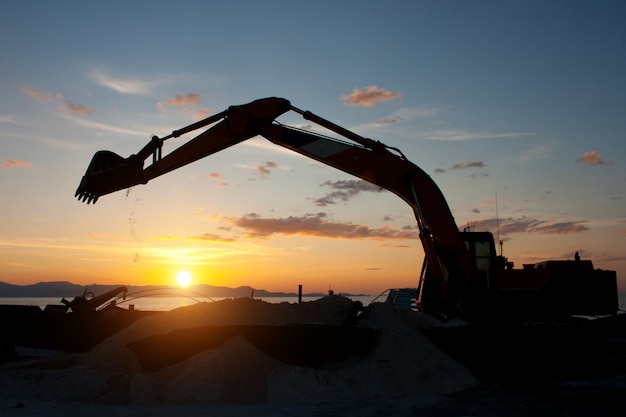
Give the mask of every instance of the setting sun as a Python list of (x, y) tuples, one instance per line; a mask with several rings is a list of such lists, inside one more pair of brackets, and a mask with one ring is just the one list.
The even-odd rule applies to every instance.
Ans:
[(176, 279), (179, 285), (183, 287), (188, 287), (190, 284), (192, 280), (191, 274), (187, 271), (183, 270), (184, 271), (181, 271), (177, 274)]

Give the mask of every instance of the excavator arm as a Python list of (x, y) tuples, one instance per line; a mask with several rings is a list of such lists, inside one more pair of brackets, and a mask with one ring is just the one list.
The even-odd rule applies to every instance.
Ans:
[[(139, 184), (145, 184), (152, 179), (246, 140), (259, 135), (278, 145), (348, 173), (393, 192), (411, 206), (415, 215), (425, 255), (425, 265), (420, 279), (429, 281), (423, 289), (422, 300), (429, 300), (436, 310), (452, 310), (462, 299), (464, 290), (477, 271), (461, 237), (445, 198), (430, 176), (410, 161), (397, 149), (359, 135), (311, 113), (291, 106), (289, 101), (279, 98), (265, 98), (240, 106), (232, 106), (225, 111), (172, 133), (164, 138), (153, 136), (149, 143), (136, 154), (123, 158), (109, 151), (100, 151), (95, 154), (75, 194), (82, 202), (95, 203), (101, 196)], [(352, 141), (339, 140), (286, 126), (275, 122), (276, 118), (290, 110)], [(209, 125), (213, 126), (165, 156), (161, 153), (164, 141)], [(144, 168), (145, 161), (151, 157), (153, 162)]]
[[(109, 151), (98, 151), (94, 156), (75, 194), (78, 199), (88, 204), (96, 202), (101, 196), (137, 185), (146, 183), (150, 180), (258, 135), (261, 127), (270, 123), (276, 118), (291, 109), (289, 101), (277, 98), (265, 98), (240, 106), (232, 106), (227, 110), (174, 132), (162, 138), (153, 136), (148, 144), (137, 153), (125, 158)], [(162, 156), (162, 148), (165, 141), (215, 123), (216, 124), (193, 139), (184, 144), (166, 156)], [(152, 157), (152, 164), (144, 168), (145, 160)]]

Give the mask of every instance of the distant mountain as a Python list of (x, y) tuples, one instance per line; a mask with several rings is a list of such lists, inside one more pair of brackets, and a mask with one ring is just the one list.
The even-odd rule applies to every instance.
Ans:
[[(297, 293), (272, 292), (261, 289), (255, 289), (249, 286), (242, 286), (235, 288), (200, 284), (185, 288), (170, 286), (126, 286), (129, 295), (136, 293), (151, 294), (156, 296), (161, 295), (188, 295), (202, 297), (231, 297), (235, 298), (244, 297), (267, 297), (282, 296), (289, 297), (297, 296)], [(83, 295), (87, 291), (99, 295), (123, 285), (104, 285), (100, 284), (82, 285), (75, 284), (65, 281), (57, 281), (55, 282), (44, 282), (22, 286), (0, 282), (0, 297), (63, 297), (70, 298)], [(306, 296), (319, 295), (319, 293), (302, 294)]]
[(0, 282), (0, 297), (42, 297), (71, 296), (82, 295), (84, 291), (83, 286), (64, 281), (58, 281), (56, 282), (42, 282), (25, 286), (21, 286)]

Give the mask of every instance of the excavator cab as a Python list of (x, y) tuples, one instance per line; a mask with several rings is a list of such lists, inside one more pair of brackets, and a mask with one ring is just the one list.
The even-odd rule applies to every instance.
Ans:
[(474, 264), (477, 269), (485, 272), (499, 269), (503, 269), (507, 266), (513, 266), (503, 256), (497, 255), (493, 234), (489, 232), (473, 232), (466, 231), (461, 232), (461, 236), (470, 255), (474, 262)]

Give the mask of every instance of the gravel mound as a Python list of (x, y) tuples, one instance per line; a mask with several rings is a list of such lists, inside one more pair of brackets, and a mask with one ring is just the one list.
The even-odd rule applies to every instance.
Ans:
[(184, 360), (154, 372), (144, 370), (128, 344), (150, 336), (166, 334), (174, 330), (211, 325), (284, 325), (295, 324), (340, 326), (355, 318), (355, 303), (344, 297), (330, 296), (316, 301), (299, 304), (275, 304), (244, 298), (197, 304), (142, 319), (81, 355), (61, 355), (51, 358), (5, 365), (0, 370), (0, 391), (7, 402), (54, 401), (90, 404), (151, 406), (156, 405), (296, 403), (300, 404), (402, 402), (425, 404), (435, 401), (445, 395), (476, 385), (477, 381), (470, 372), (442, 352), (418, 330), (424, 326), (424, 317), (417, 313), (397, 308), (390, 304), (376, 303), (368, 307), (358, 320), (358, 326), (368, 326), (377, 330), (380, 336), (369, 353), (319, 368), (290, 365), (262, 352), (242, 335), (231, 337), (218, 347), (204, 350)]

